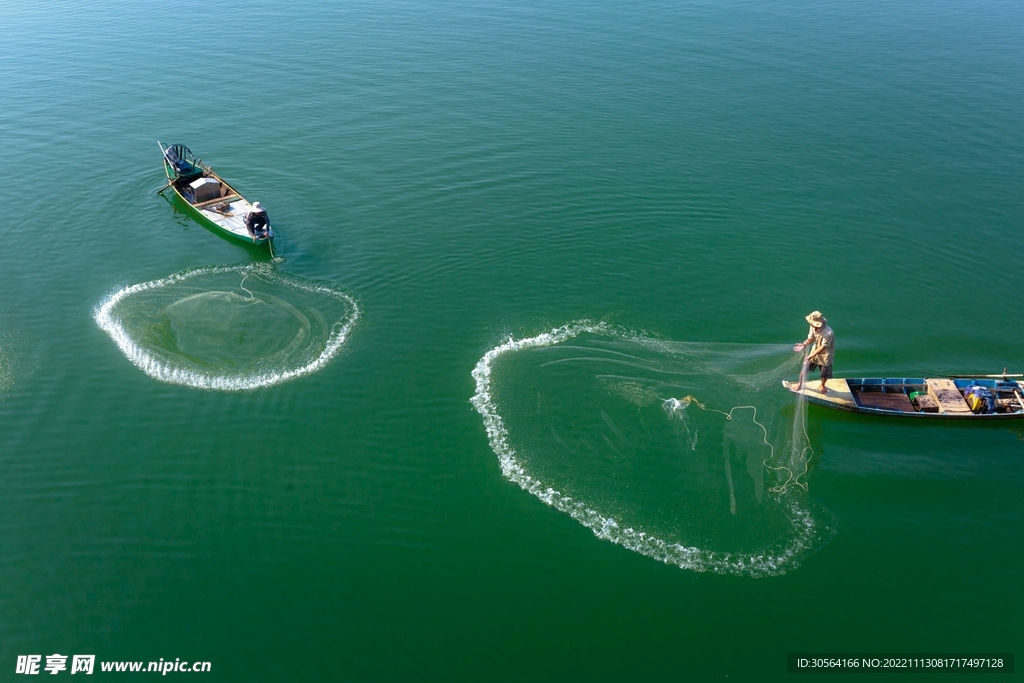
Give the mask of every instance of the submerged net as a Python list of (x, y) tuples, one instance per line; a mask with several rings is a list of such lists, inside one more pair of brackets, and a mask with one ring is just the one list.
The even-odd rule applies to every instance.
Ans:
[(324, 326), (320, 316), (313, 317), (279, 298), (264, 292), (260, 298), (250, 297), (231, 291), (203, 291), (175, 301), (164, 309), (176, 349), (182, 354), (208, 364), (237, 368), (261, 362), (272, 365), (284, 364), (297, 355), (314, 333), (314, 326), (322, 331)]
[(756, 576), (784, 573), (828, 536), (827, 513), (815, 509), (807, 500), (807, 474), (812, 451), (807, 438), (803, 408), (780, 384), (782, 377), (795, 377), (802, 361), (788, 346), (670, 342), (589, 323), (576, 323), (530, 339), (512, 340), (488, 352), (474, 369), (478, 390), (473, 400), (484, 421), (505, 475), (533, 494), (573, 516), (599, 536), (668, 563), (695, 570)]
[(314, 283), (278, 272), (269, 264), (255, 264), (246, 266), (201, 268), (125, 288), (110, 296), (96, 312), (96, 320), (131, 361), (155, 379), (204, 389), (243, 390), (266, 386), (314, 372), (336, 355), (359, 316), (358, 303), (343, 291), (324, 283)]

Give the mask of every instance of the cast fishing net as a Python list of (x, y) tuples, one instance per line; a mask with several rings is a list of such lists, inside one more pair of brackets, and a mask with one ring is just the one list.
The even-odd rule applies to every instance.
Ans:
[(538, 336), (504, 343), (488, 352), (473, 370), (478, 390), (472, 401), (482, 417), (505, 476), (545, 502), (571, 515), (598, 535), (656, 559), (688, 569), (755, 576), (782, 574), (828, 537), (828, 515), (808, 502), (808, 468), (813, 452), (808, 441), (802, 404), (779, 385), (783, 377), (797, 377), (802, 363), (790, 346), (686, 343), (667, 341), (586, 322), (566, 326)]
[(200, 268), (124, 288), (111, 295), (96, 311), (96, 322), (110, 335), (127, 357), (145, 372), (158, 380), (205, 389), (242, 390), (266, 386), (314, 372), (336, 355), (359, 316), (358, 304), (348, 294), (326, 283), (314, 283), (279, 272), (271, 264)]

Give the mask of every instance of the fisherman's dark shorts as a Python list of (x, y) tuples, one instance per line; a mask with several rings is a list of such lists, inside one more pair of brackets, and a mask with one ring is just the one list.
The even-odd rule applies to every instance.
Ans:
[(831, 379), (833, 376), (832, 369), (832, 365), (824, 366), (816, 365), (818, 364), (809, 363), (807, 369), (808, 373), (820, 368), (821, 372), (820, 377), (823, 380)]

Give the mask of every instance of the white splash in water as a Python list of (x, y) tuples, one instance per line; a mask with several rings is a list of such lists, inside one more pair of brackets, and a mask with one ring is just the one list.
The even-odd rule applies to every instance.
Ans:
[[(793, 497), (782, 496), (778, 499), (792, 526), (792, 533), (783, 541), (762, 552), (753, 553), (721, 552), (666, 541), (654, 535), (633, 527), (591, 506), (585, 501), (572, 498), (537, 478), (524, 466), (510, 442), (508, 432), (492, 394), (491, 376), (495, 362), (504, 355), (526, 349), (555, 345), (585, 333), (613, 336), (641, 342), (649, 341), (620, 332), (603, 323), (578, 321), (533, 337), (517, 340), (512, 338), (484, 354), (472, 371), (477, 390), (470, 401), (482, 417), (491, 447), (498, 458), (503, 475), (540, 500), (567, 514), (592, 531), (596, 536), (662, 562), (695, 571), (756, 577), (780, 575), (798, 566), (801, 558), (811, 550), (822, 531), (812, 514)], [(683, 419), (688, 400), (670, 399), (662, 404), (670, 418), (676, 416)]]
[[(128, 286), (113, 293), (98, 306), (94, 316), (97, 323), (114, 341), (127, 358), (149, 376), (160, 381), (201, 389), (227, 391), (244, 391), (273, 385), (313, 373), (323, 368), (340, 350), (360, 316), (360, 308), (355, 299), (343, 292), (323, 284), (304, 282), (277, 274), (269, 264), (258, 263), (244, 266), (217, 266), (194, 269), (156, 280)], [(133, 296), (144, 292), (162, 289), (204, 276), (214, 276), (233, 272), (243, 275), (242, 281), (251, 276), (261, 277), (279, 286), (337, 301), (346, 307), (348, 314), (330, 327), (322, 349), (315, 357), (299, 366), (252, 373), (235, 373), (219, 371), (206, 371), (192, 367), (184, 367), (161, 357), (137, 342), (128, 331), (117, 314), (118, 307)]]

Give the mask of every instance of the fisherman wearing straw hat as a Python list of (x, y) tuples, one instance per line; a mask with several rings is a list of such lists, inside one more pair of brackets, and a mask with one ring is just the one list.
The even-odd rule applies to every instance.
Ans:
[(832, 378), (832, 366), (834, 354), (834, 335), (833, 331), (820, 311), (814, 311), (805, 317), (810, 325), (808, 336), (806, 340), (794, 346), (794, 352), (802, 352), (808, 344), (813, 344), (805, 360), (806, 368), (800, 375), (800, 380), (796, 390), (800, 391), (803, 387), (803, 383), (806, 373), (820, 368), (820, 393), (827, 394), (826, 380)]
[(262, 239), (268, 236), (268, 231), (269, 223), (266, 211), (258, 201), (252, 204), (251, 209), (247, 214), (245, 218), (245, 225), (250, 235), (255, 239)]

